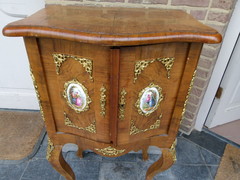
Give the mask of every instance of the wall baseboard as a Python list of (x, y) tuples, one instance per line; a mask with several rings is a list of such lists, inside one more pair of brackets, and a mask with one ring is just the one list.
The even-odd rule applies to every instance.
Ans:
[(34, 90), (24, 90), (18, 89), (20, 90), (14, 90), (14, 93), (13, 90), (5, 91), (0, 91), (0, 108), (7, 109), (24, 109), (39, 110), (39, 106), (37, 98)]

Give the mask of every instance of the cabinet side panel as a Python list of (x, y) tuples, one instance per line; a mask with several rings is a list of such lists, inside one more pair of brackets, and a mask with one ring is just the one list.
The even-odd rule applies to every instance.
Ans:
[(188, 52), (186, 64), (184, 68), (184, 72), (181, 80), (181, 84), (179, 90), (175, 107), (172, 117), (171, 126), (169, 127), (168, 134), (171, 136), (176, 136), (181, 122), (182, 117), (185, 112), (186, 104), (188, 100), (188, 96), (191, 90), (194, 81), (194, 77), (195, 75), (198, 62), (201, 52), (203, 44), (201, 43), (190, 43), (189, 52)]
[(50, 100), (52, 105), (54, 117), (56, 124), (57, 132), (69, 133), (78, 135), (87, 138), (103, 142), (110, 142), (109, 133), (109, 87), (109, 48), (105, 47), (74, 42), (62, 40), (41, 38), (40, 41), (41, 52), (50, 96)]
[(56, 127), (53, 114), (52, 111), (51, 103), (49, 103), (50, 99), (49, 96), (49, 92), (46, 83), (46, 78), (44, 72), (45, 72), (40, 53), (39, 47), (38, 40), (35, 38), (24, 37), (24, 40), (29, 60), (30, 65), (30, 69), (33, 82), (36, 92), (39, 101), (40, 109), (42, 116), (45, 121), (45, 126), (46, 124), (47, 131), (50, 137), (56, 132)]

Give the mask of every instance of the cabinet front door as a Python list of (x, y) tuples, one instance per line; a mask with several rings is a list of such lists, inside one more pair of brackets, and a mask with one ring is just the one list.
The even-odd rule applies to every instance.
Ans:
[(176, 101), (177, 96), (182, 77), (189, 46), (189, 43), (165, 43), (165, 44), (131, 47), (122, 47), (120, 50), (120, 75), (119, 102), (118, 125), (118, 144), (123, 144), (158, 135), (167, 135)]
[(39, 41), (40, 49), (47, 82), (47, 86), (53, 112), (54, 119), (57, 132), (74, 134), (94, 140), (108, 143), (110, 142), (109, 133), (109, 108), (108, 110), (109, 102), (109, 48), (98, 46), (74, 42), (62, 40), (41, 38)]

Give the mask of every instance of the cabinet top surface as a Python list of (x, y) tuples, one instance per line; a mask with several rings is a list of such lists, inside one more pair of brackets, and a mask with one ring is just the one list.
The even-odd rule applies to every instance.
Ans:
[(215, 30), (199, 22), (185, 12), (178, 10), (147, 9), (139, 8), (106, 7), (73, 6), (50, 5), (31, 16), (25, 19), (8, 24), (3, 30), (3, 34), (7, 36), (28, 36), (41, 37), (56, 38), (82, 42), (89, 43), (113, 46), (136, 45), (151, 44), (167, 42), (192, 42), (213, 43), (217, 43), (221, 41), (221, 35)]

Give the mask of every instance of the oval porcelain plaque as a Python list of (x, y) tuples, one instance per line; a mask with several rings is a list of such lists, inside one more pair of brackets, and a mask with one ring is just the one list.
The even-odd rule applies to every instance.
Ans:
[(142, 113), (147, 113), (152, 111), (155, 107), (157, 102), (158, 102), (159, 98), (159, 94), (156, 88), (154, 86), (153, 88), (149, 88), (145, 91), (140, 99), (140, 109), (144, 112)]
[(89, 109), (89, 106), (88, 106), (91, 101), (90, 97), (88, 95), (87, 89), (80, 83), (76, 80), (72, 80), (65, 83), (64, 88), (65, 86), (64, 94), (63, 96), (65, 97), (69, 106), (77, 112), (81, 112), (85, 111)]
[(154, 85), (152, 82), (149, 86), (144, 89), (139, 93), (139, 97), (136, 103), (136, 106), (138, 109), (139, 114), (147, 116), (156, 110), (158, 107), (163, 98), (162, 92), (162, 88), (157, 85)]

